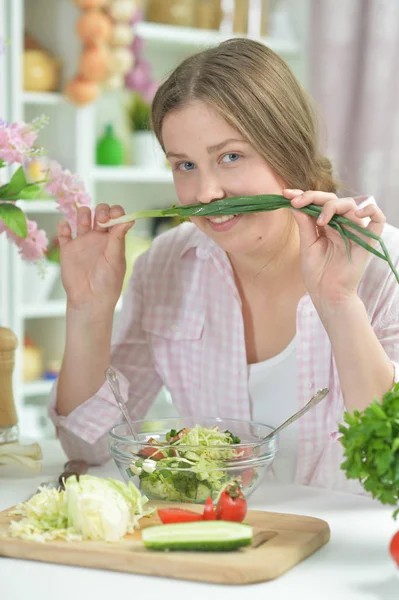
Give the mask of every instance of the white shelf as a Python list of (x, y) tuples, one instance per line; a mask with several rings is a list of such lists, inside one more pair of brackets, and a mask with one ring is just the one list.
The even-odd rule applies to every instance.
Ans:
[(65, 316), (66, 310), (66, 302), (65, 298), (60, 300), (52, 300), (38, 304), (28, 304), (22, 305), (21, 311), (22, 317), (26, 319), (41, 318), (47, 318)]
[(24, 397), (31, 397), (35, 396), (48, 395), (54, 383), (54, 380), (48, 380), (42, 379), (44, 380), (38, 380), (23, 384), (23, 393)]
[(56, 207), (56, 202), (53, 200), (19, 200), (16, 204), (26, 213), (34, 213), (47, 214), (45, 213), (53, 214), (60, 213)]
[(113, 167), (95, 167), (92, 174), (93, 178), (96, 182), (120, 182), (155, 183), (173, 183), (173, 176), (171, 170), (166, 169), (157, 169), (128, 166)]
[[(65, 298), (60, 300), (52, 300), (38, 304), (26, 304), (21, 307), (21, 314), (22, 318), (29, 319), (41, 318), (64, 317), (66, 313), (66, 302)], [(122, 306), (122, 301), (120, 298), (115, 308), (115, 312), (118, 313)]]
[[(235, 33), (226, 34), (215, 30), (205, 30), (194, 28), (190, 28), (147, 22), (141, 22), (136, 24), (135, 31), (140, 37), (150, 43), (155, 45), (169, 45), (173, 47), (179, 46), (190, 47), (194, 49), (217, 44), (233, 37), (248, 37), (243, 35)], [(285, 55), (298, 53), (299, 47), (295, 40), (275, 38), (270, 37), (258, 38), (276, 53)]]
[(22, 97), (24, 104), (37, 105), (55, 105), (60, 103), (64, 101), (64, 97), (61, 93), (53, 92), (24, 92)]

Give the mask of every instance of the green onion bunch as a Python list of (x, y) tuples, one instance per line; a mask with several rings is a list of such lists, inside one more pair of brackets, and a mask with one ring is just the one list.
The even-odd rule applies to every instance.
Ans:
[[(190, 217), (202, 217), (243, 214), (277, 210), (283, 208), (294, 208), (289, 200), (280, 195), (258, 195), (254, 196), (246, 196), (232, 197), (215, 201), (205, 204), (191, 204), (183, 206), (175, 206), (168, 208), (143, 211), (127, 214), (121, 217), (113, 219), (102, 225), (107, 227), (136, 220), (140, 218), (169, 217), (179, 217), (183, 219)], [(349, 260), (351, 260), (349, 244), (349, 240), (361, 246), (371, 253), (388, 263), (398, 283), (399, 277), (383, 240), (378, 235), (342, 216), (334, 215), (328, 225), (337, 231), (341, 236), (345, 244)], [(322, 211), (322, 207), (314, 204), (294, 209), (305, 213), (317, 219)], [(381, 251), (376, 249), (356, 233), (377, 241), (381, 247)]]

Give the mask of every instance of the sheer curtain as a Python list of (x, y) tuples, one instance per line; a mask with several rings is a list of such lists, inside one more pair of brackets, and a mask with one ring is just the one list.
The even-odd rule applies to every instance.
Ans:
[(309, 89), (321, 109), (325, 132), (325, 151), (332, 159), (337, 174), (343, 185), (344, 192), (349, 195), (373, 194), (390, 222), (399, 228), (399, 0), (346, 0), (342, 3), (335, 0), (311, 0), (310, 45), (310, 72)]

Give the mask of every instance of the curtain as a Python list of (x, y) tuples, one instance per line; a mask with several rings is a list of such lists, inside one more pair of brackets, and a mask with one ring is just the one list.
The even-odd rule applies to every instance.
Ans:
[(309, 38), (310, 65), (309, 90), (318, 105), (321, 116), (321, 133), (326, 154), (332, 159), (336, 174), (342, 186), (340, 194), (349, 195), (369, 194), (374, 196), (387, 217), (387, 221), (399, 228), (399, 0), (346, 0), (342, 3), (335, 0), (311, 0), (311, 8)]

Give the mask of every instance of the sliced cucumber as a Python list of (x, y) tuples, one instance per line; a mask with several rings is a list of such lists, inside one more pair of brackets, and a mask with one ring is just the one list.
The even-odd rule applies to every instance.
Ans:
[(224, 521), (200, 521), (198, 522), (179, 523), (148, 527), (142, 530), (142, 537), (145, 547), (150, 549), (167, 551), (172, 550), (207, 551), (230, 551), (245, 546), (251, 545), (253, 537), (252, 528), (246, 524)]
[(202, 481), (204, 482), (199, 482), (198, 485), (196, 493), (196, 501), (199, 503), (204, 502), (206, 501), (208, 497), (212, 495), (212, 491), (211, 487), (206, 483), (208, 482)]

